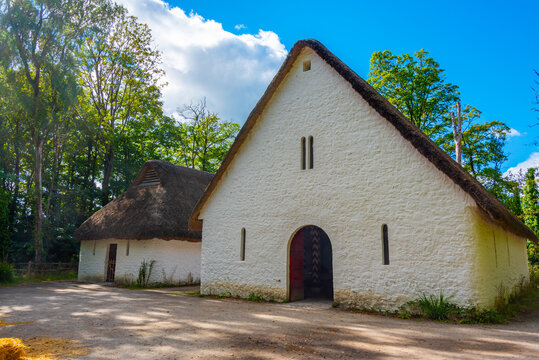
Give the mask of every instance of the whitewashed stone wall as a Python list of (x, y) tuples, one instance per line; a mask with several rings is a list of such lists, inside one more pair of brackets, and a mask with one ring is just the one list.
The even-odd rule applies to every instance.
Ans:
[(516, 290), (523, 284), (529, 282), (528, 261), (525, 240), (497, 226), (494, 226), (476, 213), (475, 222), (475, 234), (477, 239), (475, 253), (477, 254), (473, 272), (475, 276), (474, 282), (476, 293), (477, 303), (487, 307), (493, 306), (497, 296), (502, 295), (506, 298), (512, 291)]
[[(88, 240), (81, 241), (78, 277), (79, 281), (94, 281), (98, 282), (105, 281), (106, 267), (108, 256), (109, 243), (117, 243), (117, 250), (115, 276), (115, 282), (122, 283), (135, 283), (138, 276), (138, 271), (143, 260), (149, 261), (156, 260), (149, 282), (167, 282), (176, 284), (188, 282), (191, 278), (195, 283), (200, 280), (200, 255), (201, 247), (200, 242), (191, 242), (174, 240), (168, 241), (159, 239), (145, 240), (125, 240), (109, 239), (95, 241), (95, 255), (93, 255), (94, 241)], [(127, 243), (129, 242), (129, 255), (127, 255)]]
[[(201, 292), (215, 294), (227, 291), (246, 297), (252, 292), (278, 299), (286, 299), (288, 290), (288, 248), (292, 235), (298, 229), (307, 225), (317, 225), (329, 235), (333, 251), (334, 297), (338, 302), (384, 309), (394, 308), (423, 294), (443, 294), (453, 296), (453, 301), (461, 305), (477, 304), (483, 306), (490, 304), (491, 295), (482, 293), (486, 285), (475, 274), (481, 266), (490, 266), (488, 261), (477, 261), (488, 245), (477, 230), (475, 219), (476, 205), (472, 198), (427, 160), (386, 120), (377, 113), (329, 66), (309, 48), (301, 54), (237, 154), (201, 213), (203, 224)], [(300, 137), (314, 136), (314, 169), (300, 170)], [(511, 264), (515, 277), (522, 275), (524, 266), (523, 240), (509, 234), (510, 248), (514, 248)], [(381, 224), (388, 224), (390, 265), (382, 265)], [(240, 236), (242, 227), (246, 229), (246, 261), (240, 261)], [(506, 274), (500, 267), (495, 279), (488, 279), (493, 285)], [(302, 60), (311, 60), (311, 70), (303, 73)], [(481, 273), (488, 277), (489, 271), (482, 269)]]

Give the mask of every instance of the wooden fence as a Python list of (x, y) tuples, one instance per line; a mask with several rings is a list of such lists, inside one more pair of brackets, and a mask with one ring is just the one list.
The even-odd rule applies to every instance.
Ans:
[(71, 262), (66, 262), (46, 263), (36, 264), (30, 261), (26, 263), (12, 263), (15, 272), (19, 275), (38, 275), (43, 276), (57, 274), (66, 274), (70, 272), (76, 272), (78, 269), (78, 264)]

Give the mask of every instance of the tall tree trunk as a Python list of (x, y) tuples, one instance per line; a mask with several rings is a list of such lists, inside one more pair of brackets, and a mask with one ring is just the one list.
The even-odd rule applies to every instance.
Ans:
[(104, 166), (104, 173), (102, 187), (102, 194), (101, 205), (104, 206), (108, 203), (109, 197), (109, 184), (114, 162), (114, 150), (110, 149), (107, 153), (105, 157)]
[(9, 221), (10, 225), (10, 233), (14, 234), (15, 219), (17, 212), (17, 206), (19, 194), (20, 170), (20, 166), (21, 158), (19, 144), (19, 128), (20, 122), (21, 121), (17, 120), (14, 137), (15, 140), (14, 143), (15, 161), (14, 166), (14, 176), (15, 174), (12, 201), (10, 205)]
[(461, 164), (461, 153), (462, 131), (462, 126), (461, 109), (461, 105), (459, 100), (456, 105), (457, 105), (457, 117), (455, 120), (455, 114), (452, 112), (450, 113), (452, 122), (453, 135), (455, 144), (455, 150), (456, 160), (458, 164)]
[(42, 252), (43, 248), (42, 237), (42, 223), (43, 219), (42, 208), (42, 159), (44, 138), (38, 137), (35, 141), (35, 155), (34, 174), (36, 198), (35, 207), (36, 205), (35, 214), (35, 233), (34, 237), (35, 259), (35, 264), (40, 264), (42, 260)]

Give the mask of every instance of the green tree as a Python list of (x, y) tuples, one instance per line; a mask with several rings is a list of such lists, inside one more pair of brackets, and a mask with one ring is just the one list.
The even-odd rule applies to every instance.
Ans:
[[(7, 0), (2, 3), (0, 10), (0, 23), (6, 35), (5, 53), (11, 61), (8, 77), (21, 80), (12, 82), (13, 88), (20, 97), (20, 103), (24, 105), (25, 117), (32, 142), (34, 174), (34, 216), (35, 220), (34, 237), (35, 259), (37, 263), (41, 262), (42, 252), (43, 190), (42, 186), (43, 162), (43, 149), (49, 137), (52, 128), (59, 119), (58, 114), (71, 103), (74, 97), (75, 87), (73, 73), (74, 67), (73, 55), (80, 41), (87, 17), (86, 12), (91, 6), (84, 1), (50, 0), (33, 1), (29, 0)], [(23, 75), (18, 78), (17, 73)]]
[(203, 99), (195, 104), (186, 105), (181, 112), (182, 116), (186, 121), (180, 125), (179, 140), (181, 144), (177, 157), (180, 163), (186, 166), (209, 172), (216, 172), (239, 130), (239, 125), (232, 122), (221, 121), (217, 114), (210, 112), (207, 108), (206, 103), (206, 99)]
[(525, 184), (523, 189), (522, 208), (522, 214), (524, 223), (533, 231), (539, 236), (539, 194), (537, 186), (536, 169), (531, 168), (526, 172)]
[(149, 128), (156, 118), (162, 116), (161, 111), (160, 90), (163, 85), (160, 80), (164, 73), (160, 68), (160, 53), (152, 47), (150, 30), (147, 25), (139, 23), (135, 17), (128, 16), (124, 8), (116, 7), (111, 10), (115, 15), (101, 30), (94, 33), (87, 39), (81, 55), (81, 84), (84, 89), (88, 105), (81, 112), (91, 124), (90, 126), (95, 135), (95, 143), (103, 162), (102, 195), (101, 204), (105, 205), (109, 200), (110, 192), (109, 188), (119, 147), (130, 142), (130, 131), (144, 123), (145, 129)]
[[(527, 172), (525, 177), (526, 181), (523, 189), (522, 208), (522, 215), (524, 223), (539, 237), (539, 193), (537, 184), (536, 169), (530, 168)], [(533, 265), (539, 265), (539, 246), (528, 240), (527, 244), (529, 261)]]
[(371, 85), (421, 130), (435, 141), (447, 125), (443, 117), (447, 115), (449, 109), (459, 98), (458, 86), (445, 82), (444, 71), (434, 59), (428, 56), (428, 52), (424, 50), (416, 51), (413, 56), (408, 54), (398, 55), (393, 55), (389, 50), (373, 53), (370, 63), (370, 70), (367, 81)]

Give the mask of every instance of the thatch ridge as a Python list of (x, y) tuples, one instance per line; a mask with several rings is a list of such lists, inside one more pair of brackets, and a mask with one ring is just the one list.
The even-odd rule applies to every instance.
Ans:
[(364, 99), (384, 118), (388, 120), (418, 151), (474, 199), (478, 206), (487, 216), (490, 220), (518, 235), (537, 242), (537, 236), (476, 180), (401, 113), (380, 94), (319, 42), (313, 39), (307, 39), (296, 42), (276, 75), (248, 117), (216, 174), (196, 206), (189, 222), (189, 226), (193, 229), (202, 230), (202, 221), (198, 219), (201, 209), (219, 182), (233, 158), (269, 101), (302, 50), (306, 47), (310, 48), (339, 73), (352, 87)]
[[(193, 209), (214, 174), (171, 164), (167, 162), (158, 160), (150, 160), (144, 164), (131, 186), (122, 194), (92, 215), (76, 230), (74, 235), (76, 240), (123, 239), (130, 239), (143, 240), (155, 238), (169, 240), (183, 240), (197, 242), (201, 240), (201, 232), (189, 229), (188, 222)], [(146, 173), (149, 169), (153, 169), (159, 177), (159, 184), (146, 186), (139, 185), (143, 180)]]

